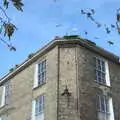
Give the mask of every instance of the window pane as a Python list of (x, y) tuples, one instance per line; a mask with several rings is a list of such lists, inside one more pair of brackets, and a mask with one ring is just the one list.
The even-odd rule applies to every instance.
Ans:
[(42, 84), (42, 74), (39, 74), (38, 77), (38, 84)]
[(98, 70), (101, 70), (100, 60), (98, 59), (96, 59), (96, 66)]
[(6, 115), (2, 115), (0, 118), (2, 119), (0, 120), (8, 120), (8, 117)]
[(96, 101), (97, 106), (97, 110), (100, 111), (101, 107), (100, 109), (100, 96), (97, 96), (97, 103)]
[(105, 63), (106, 62), (102, 61), (102, 71), (106, 72), (105, 71)]
[(11, 91), (11, 82), (9, 81), (5, 83), (5, 104), (9, 104), (10, 103)]
[(45, 80), (45, 72), (43, 72), (42, 75), (42, 81), (44, 84)]
[(103, 95), (99, 95), (97, 98), (97, 107), (98, 111), (104, 112), (107, 113), (109, 112), (109, 104), (108, 97), (107, 97)]
[(42, 69), (42, 67), (41, 63), (39, 64), (38, 65), (38, 73), (41, 73)]
[(42, 66), (43, 66), (43, 70), (47, 69), (46, 68), (46, 61), (43, 61)]
[(99, 83), (102, 83), (101, 72), (100, 71), (96, 71), (96, 78)]
[[(109, 100), (112, 99), (107, 96), (103, 95), (99, 95), (99, 99), (97, 99), (98, 108), (97, 106), (98, 110), (98, 120), (112, 120), (113, 117), (111, 117), (112, 111), (111, 112), (109, 107), (111, 103), (110, 104)], [(98, 103), (99, 103), (99, 104), (98, 105)], [(100, 108), (100, 109), (99, 110), (99, 108)], [(113, 109), (113, 108), (112, 107), (112, 109)]]
[(36, 100), (35, 109), (35, 115), (39, 114), (38, 113), (38, 100)]
[(106, 84), (105, 77), (105, 73), (101, 73), (101, 77), (103, 85), (104, 84)]
[(39, 67), (38, 72), (38, 83), (39, 85), (43, 84), (46, 80), (45, 81), (46, 77), (46, 60), (44, 61), (39, 64), (38, 65), (38, 69)]
[(105, 100), (103, 95), (101, 98), (101, 111), (104, 112), (105, 112)]
[(96, 58), (96, 79), (99, 83), (106, 84), (106, 80), (105, 75), (106, 75), (105, 70), (105, 62), (103, 60)]
[(106, 97), (105, 100), (106, 98), (105, 102), (106, 100), (106, 112), (109, 113), (109, 98)]
[(43, 113), (44, 105), (44, 96), (40, 96), (40, 97), (36, 99), (35, 114), (37, 116), (38, 116)]

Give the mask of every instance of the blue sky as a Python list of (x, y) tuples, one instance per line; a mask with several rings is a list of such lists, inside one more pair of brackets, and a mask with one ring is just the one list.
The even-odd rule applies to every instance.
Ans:
[[(11, 18), (18, 28), (13, 37), (10, 41), (16, 46), (17, 50), (16, 52), (10, 52), (4, 44), (0, 42), (0, 77), (1, 77), (6, 74), (9, 70), (9, 69), (13, 67), (17, 64), (19, 64), (26, 59), (29, 53), (34, 52), (51, 40), (56, 36), (62, 36), (68, 34), (77, 34), (81, 36), (89, 39), (95, 42), (100, 46), (110, 51), (119, 56), (120, 54), (120, 37), (116, 32), (112, 32), (110, 35), (106, 35), (103, 29), (101, 28), (97, 29), (96, 25), (94, 24), (89, 20), (82, 15), (80, 14), (80, 10), (83, 9), (88, 9), (92, 8), (96, 10), (95, 18), (102, 23), (105, 24), (115, 23), (115, 19), (116, 9), (120, 7), (120, 0), (66, 0), (55, 0), (58, 2), (54, 2), (54, 0), (48, 0), (40, 1), (36, 0), (32, 2), (29, 0), (24, 0), (24, 12), (19, 12), (11, 6), (10, 7), (7, 12), (8, 14)], [(105, 41), (110, 40), (115, 41), (115, 45), (111, 46)], [(84, 31), (88, 30), (88, 35), (84, 35)], [(55, 26), (61, 23), (61, 27), (57, 27)], [(94, 37), (98, 37), (101, 39), (94, 39)], [(77, 31), (72, 31), (72, 29), (77, 29)]]

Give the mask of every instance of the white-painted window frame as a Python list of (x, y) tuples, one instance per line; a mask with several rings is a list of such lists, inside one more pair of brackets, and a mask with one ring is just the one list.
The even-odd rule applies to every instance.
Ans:
[(5, 86), (1, 86), (3, 90), (2, 89), (2, 94), (1, 103), (0, 107), (3, 107), (5, 104)]
[(10, 80), (6, 82), (4, 86), (5, 86), (5, 104), (9, 104), (10, 103), (11, 95), (11, 91), (12, 93), (11, 88), (11, 81)]
[[(42, 95), (36, 98), (35, 100), (33, 100), (33, 102), (32, 102), (32, 120), (38, 120), (39, 119), (39, 120), (44, 120), (44, 95)], [(41, 102), (39, 101), (42, 98), (43, 100)], [(37, 105), (39, 105), (37, 106)], [(38, 108), (37, 107), (38, 107)], [(36, 108), (37, 108), (37, 109)], [(41, 110), (40, 109), (41, 109)], [(40, 110), (40, 111), (39, 111)]]
[[(109, 68), (108, 61), (102, 58), (96, 57), (95, 58), (95, 73), (96, 77), (95, 81), (101, 84), (103, 84), (107, 86), (112, 86), (110, 85), (110, 81)], [(100, 80), (102, 81), (99, 80), (97, 74), (99, 71), (101, 75), (102, 73), (106, 75), (105, 76), (104, 81)], [(101, 69), (99, 70), (97, 63), (97, 59), (98, 60), (100, 61), (100, 65)], [(102, 68), (106, 68), (105, 69), (103, 72)], [(102, 61), (104, 64), (104, 66), (102, 66)], [(102, 78), (102, 77), (101, 76), (101, 78)]]
[[(46, 60), (41, 60), (40, 62), (35, 64), (34, 78), (34, 83), (33, 88), (35, 88), (39, 86), (40, 85), (44, 85), (42, 84), (46, 83)], [(42, 68), (44, 64), (44, 68), (40, 69), (41, 66)]]
[[(100, 115), (101, 114), (103, 118), (104, 115), (104, 119), (100, 119), (98, 118), (100, 120), (114, 120), (114, 116), (113, 105), (112, 98), (109, 96), (102, 95), (98, 95), (97, 98), (97, 107), (98, 115)], [(106, 109), (103, 110), (101, 105), (102, 99), (104, 102), (104, 108)], [(107, 110), (106, 108), (107, 106)]]
[(5, 115), (1, 115), (0, 117), (0, 120), (8, 120), (8, 116), (4, 114)]
[[(98, 99), (98, 104), (99, 108), (98, 106), (98, 111), (105, 113), (109, 113), (109, 110), (108, 99), (109, 101), (108, 97), (107, 97), (104, 95), (100, 95), (96, 96), (98, 97), (97, 101)], [(103, 110), (103, 108), (104, 108), (104, 109)]]
[(11, 93), (11, 81), (10, 80), (8, 81), (5, 83), (3, 83), (5, 84), (1, 86), (3, 90), (2, 93), (1, 103), (0, 107), (4, 107), (3, 106), (10, 103)]

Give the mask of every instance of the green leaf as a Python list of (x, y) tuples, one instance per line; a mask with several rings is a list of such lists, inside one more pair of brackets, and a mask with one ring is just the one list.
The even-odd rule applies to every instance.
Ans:
[(8, 24), (4, 24), (4, 30), (5, 28), (4, 35), (5, 37), (7, 35), (9, 37), (9, 41), (14, 32), (16, 28), (16, 26), (10, 23), (6, 23)]

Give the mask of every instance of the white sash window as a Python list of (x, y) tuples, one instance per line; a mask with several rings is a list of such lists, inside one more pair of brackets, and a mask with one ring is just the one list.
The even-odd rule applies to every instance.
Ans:
[(100, 96), (97, 96), (97, 104), (98, 116), (98, 120), (114, 120), (114, 116), (113, 107), (112, 98), (107, 96), (102, 95), (98, 95)]
[(0, 107), (4, 107), (3, 106), (10, 103), (11, 93), (11, 82), (9, 81), (5, 82), (7, 83), (3, 83), (5, 84), (1, 86), (0, 89)]
[(35, 75), (34, 80), (34, 88), (40, 85), (43, 85), (46, 81), (46, 60), (45, 60), (43, 61), (42, 61), (39, 63), (35, 65), (35, 70), (34, 77)]
[(109, 70), (108, 63), (108, 62), (99, 58), (95, 58), (95, 64), (96, 62), (95, 66), (96, 78), (96, 80), (97, 82), (105, 85), (110, 86)]
[(32, 106), (32, 120), (44, 120), (44, 96), (43, 95), (39, 97), (33, 101)]

